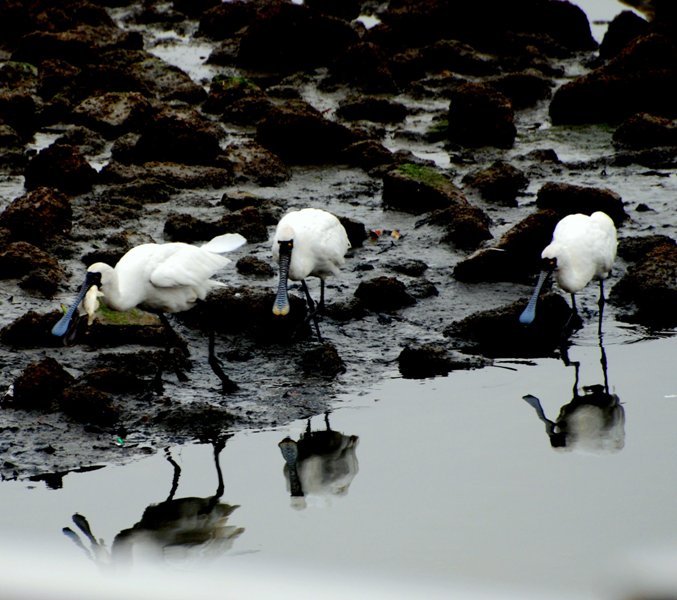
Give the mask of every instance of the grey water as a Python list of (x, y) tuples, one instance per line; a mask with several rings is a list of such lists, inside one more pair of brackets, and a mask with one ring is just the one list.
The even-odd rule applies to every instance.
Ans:
[[(622, 330), (612, 337), (618, 342), (600, 347), (594, 325), (580, 332), (569, 354), (577, 369), (555, 359), (538, 359), (526, 364), (505, 361), (494, 368), (451, 373), (448, 377), (423, 380), (403, 380), (394, 372), (391, 378), (366, 386), (362, 394), (343, 397), (328, 418), (330, 428), (352, 440), (322, 465), (320, 457), (301, 475), (306, 488), (293, 497), (279, 444), (287, 436), (297, 441), (307, 430), (320, 431), (328, 427), (322, 414), (278, 429), (237, 433), (228, 439), (218, 457), (225, 487), (218, 503), (230, 506), (210, 540), (190, 540), (191, 516), (165, 537), (140, 537), (127, 567), (138, 574), (151, 565), (190, 576), (199, 573), (224, 574), (304, 571), (387, 582), (402, 581), (412, 586), (434, 584), (449, 593), (461, 584), (502, 591), (495, 597), (506, 597), (510, 589), (544, 597), (611, 597), (619, 583), (627, 580), (623, 590), (647, 577), (640, 567), (645, 552), (677, 558), (677, 469), (673, 466), (677, 444), (677, 378), (674, 371), (677, 337), (660, 337), (624, 344)], [(65, 475), (61, 489), (49, 489), (43, 483), (3, 482), (0, 487), (2, 551), (29, 548), (32, 557), (46, 551), (54, 568), (73, 562), (85, 573), (117, 567), (112, 544), (117, 535), (139, 523), (147, 507), (167, 500), (176, 472), (179, 476), (174, 498), (214, 496), (218, 483), (213, 448), (206, 443), (172, 448), (131, 464)], [(555, 422), (561, 408), (572, 402), (577, 375), (580, 396), (586, 386), (606, 385), (619, 401), (613, 427), (596, 429), (590, 438), (571, 439), (564, 447), (553, 447), (545, 425), (525, 396), (538, 397), (545, 417)], [(103, 551), (89, 556), (90, 543), (71, 520), (74, 514), (84, 515)], [(84, 543), (82, 548), (61, 531), (68, 526)], [(148, 545), (167, 544), (161, 554), (147, 552)], [(185, 538), (174, 535), (183, 526)], [(312, 597), (325, 597), (316, 589)]]

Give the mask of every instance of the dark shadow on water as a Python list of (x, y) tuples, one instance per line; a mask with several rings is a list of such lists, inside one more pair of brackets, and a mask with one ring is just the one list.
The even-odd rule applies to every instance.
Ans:
[(101, 539), (97, 541), (85, 516), (76, 513), (71, 518), (83, 537), (69, 527), (64, 527), (62, 531), (100, 567), (125, 570), (130, 568), (135, 560), (141, 558), (161, 563), (179, 563), (195, 559), (202, 560), (215, 557), (229, 550), (245, 529), (228, 524), (228, 517), (239, 507), (221, 502), (225, 488), (219, 458), (229, 436), (224, 436), (213, 442), (213, 458), (217, 476), (217, 488), (214, 495), (206, 497), (192, 497), (176, 498), (181, 472), (181, 468), (171, 455), (169, 449), (164, 450), (167, 460), (173, 467), (173, 478), (168, 496), (164, 501), (149, 505), (138, 523), (117, 533), (109, 550)]
[(306, 430), (296, 441), (287, 436), (278, 445), (285, 461), (284, 472), (293, 508), (306, 509), (308, 496), (323, 497), (342, 496), (347, 494), (351, 483), (358, 471), (356, 449), (359, 440), (358, 436), (345, 434), (332, 430), (329, 421), (329, 413), (324, 413), (325, 429), (312, 431), (310, 418), (307, 422)]

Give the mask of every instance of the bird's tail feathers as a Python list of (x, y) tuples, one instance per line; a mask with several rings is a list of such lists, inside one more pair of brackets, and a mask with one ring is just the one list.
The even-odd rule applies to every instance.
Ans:
[(217, 236), (208, 242), (202, 245), (201, 247), (206, 250), (213, 253), (220, 254), (230, 252), (238, 248), (246, 243), (246, 239), (241, 235), (236, 233), (229, 233)]

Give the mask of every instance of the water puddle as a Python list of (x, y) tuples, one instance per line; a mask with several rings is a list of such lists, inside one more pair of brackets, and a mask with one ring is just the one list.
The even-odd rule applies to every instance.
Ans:
[[(0, 485), (3, 510), (0, 519), (5, 551), (12, 550), (11, 539), (35, 540), (36, 546), (52, 548), (50, 563), (57, 570), (61, 558), (88, 569), (100, 567), (143, 574), (150, 564), (191, 577), (196, 573), (255, 572), (258, 567), (291, 565), (333, 573), (367, 573), (385, 583), (399, 577), (413, 585), (431, 579), (448, 591), (466, 582), (481, 588), (539, 590), (543, 595), (568, 594), (579, 598), (608, 589), (618, 578), (615, 569), (626, 553), (648, 545), (677, 546), (677, 508), (674, 502), (677, 473), (671, 466), (677, 410), (677, 381), (673, 374), (677, 337), (658, 337), (631, 344), (617, 343), (601, 350), (591, 330), (569, 352), (577, 368), (553, 359), (501, 362), (497, 368), (454, 373), (445, 378), (417, 381), (393, 377), (356, 395), (341, 397), (336, 409), (326, 418), (320, 415), (279, 429), (237, 433), (219, 445), (197, 444), (172, 448), (131, 464), (65, 475), (56, 490), (39, 483), (9, 482)], [(298, 449), (298, 461), (291, 469), (280, 450), (292, 444)], [(594, 401), (594, 386), (607, 387), (613, 406)], [(569, 437), (553, 436), (554, 427), (565, 428), (567, 418)], [(82, 516), (91, 528), (92, 540), (87, 538)]]

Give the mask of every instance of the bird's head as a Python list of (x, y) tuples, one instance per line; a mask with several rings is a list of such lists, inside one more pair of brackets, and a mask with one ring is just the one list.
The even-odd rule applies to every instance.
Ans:
[(550, 273), (554, 272), (558, 267), (558, 262), (556, 256), (543, 256), (541, 259), (541, 265), (540, 263), (541, 270)]

